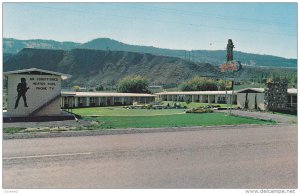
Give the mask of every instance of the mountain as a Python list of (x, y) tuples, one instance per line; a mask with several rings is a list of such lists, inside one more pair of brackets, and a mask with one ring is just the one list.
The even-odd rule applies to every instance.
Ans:
[[(210, 63), (214, 65), (219, 65), (225, 62), (226, 51), (224, 50), (208, 51), (210, 50), (194, 50), (190, 51), (182, 50), (175, 50), (158, 48), (150, 46), (142, 46), (130, 45), (110, 39), (106, 38), (98, 38), (78, 46), (81, 48), (93, 49), (108, 50), (128, 51), (135, 52), (151, 53), (152, 54), (166, 56), (177, 57), (196, 62), (203, 62)], [(242, 52), (238, 51), (234, 51), (234, 58), (239, 61), (241, 61), (244, 65), (251, 66), (284, 67), (294, 68), (297, 67), (297, 59), (289, 59), (268, 55), (263, 55), (247, 53)]]
[(130, 52), (124, 51), (108, 51), (84, 49), (73, 49), (69, 51), (48, 49), (31, 49), (27, 48), (22, 50), (5, 61), (3, 65), (3, 71), (9, 71), (19, 69), (34, 68), (38, 68), (66, 73), (72, 75), (71, 79), (64, 82), (64, 86), (71, 86), (78, 85), (88, 87), (100, 85), (111, 86), (115, 85), (119, 79), (129, 75), (139, 75), (147, 77), (153, 85), (174, 86), (196, 75), (214, 77), (219, 75), (218, 69), (213, 65), (206, 63), (199, 63), (191, 62), (178, 58), (152, 55), (152, 54)]
[(80, 45), (79, 43), (69, 42), (61, 42), (50, 40), (35, 39), (33, 40), (19, 40), (11, 38), (3, 38), (3, 52), (6, 53), (13, 53), (13, 54), (17, 53), (23, 49), (24, 48), (28, 48), (47, 49), (56, 49), (69, 50), (75, 48)]
[[(60, 42), (48, 40), (23, 40), (11, 39), (3, 38), (3, 53), (16, 53), (24, 48), (32, 48), (55, 49), (70, 50), (78, 48), (81, 49), (90, 49), (112, 51), (125, 51), (130, 52), (149, 53), (155, 55), (174, 57), (181, 58), (190, 61), (196, 62), (209, 63), (217, 66), (218, 65), (224, 63), (226, 54), (226, 50), (218, 50), (214, 51), (204, 50), (195, 50), (191, 51), (166, 49), (158, 48), (150, 46), (145, 46), (131, 45), (107, 38), (98, 38), (82, 44), (73, 42)], [(247, 66), (257, 66), (274, 67), (278, 67), (297, 68), (297, 59), (288, 59), (280, 57), (268, 55), (263, 55), (246, 53), (238, 51), (234, 51), (234, 58), (239, 61), (243, 64)]]
[[(72, 75), (72, 78), (63, 82), (63, 86), (71, 86), (78, 85), (82, 87), (95, 87), (100, 85), (107, 86), (115, 86), (119, 79), (131, 75), (139, 75), (147, 77), (150, 81), (150, 85), (161, 85), (167, 88), (174, 87), (183, 82), (195, 76), (203, 76), (219, 78), (223, 79), (223, 75), (216, 66), (208, 63), (201, 63), (193, 62), (174, 57), (160, 56), (151, 54), (122, 51), (109, 51), (85, 49), (73, 49), (69, 51), (64, 50), (42, 49), (35, 49), (25, 48), (18, 53), (13, 55), (4, 55), (3, 68), (4, 71), (10, 71), (19, 69), (36, 68), (66, 73)], [(251, 81), (254, 79), (260, 79), (269, 77), (275, 74), (285, 76), (294, 74), (295, 70), (291, 68), (282, 68), (260, 67), (244, 66), (236, 75), (236, 81)]]

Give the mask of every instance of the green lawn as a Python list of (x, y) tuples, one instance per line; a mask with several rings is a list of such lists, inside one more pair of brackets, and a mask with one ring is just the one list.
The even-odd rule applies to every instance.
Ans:
[[(192, 114), (194, 113), (187, 114), (184, 109), (167, 109), (159, 110), (137, 109), (127, 109), (120, 107), (96, 107), (92, 108), (85, 108), (73, 109), (73, 113), (75, 113), (82, 116), (84, 120), (88, 120), (97, 121), (91, 126), (78, 127), (69, 130), (89, 130), (106, 129), (129, 128), (149, 128), (172, 127), (204, 126), (230, 125), (251, 124), (275, 124), (275, 122), (269, 121), (264, 121), (250, 118), (231, 116), (227, 116), (223, 113), (204, 113)], [(3, 131), (4, 133), (8, 133), (31, 132), (25, 130), (25, 128), (4, 128)], [(43, 131), (48, 131), (51, 129), (46, 129)], [(56, 130), (60, 131), (59, 126)], [(199, 103), (195, 103), (197, 106), (198, 107)], [(188, 104), (193, 106), (193, 103)], [(64, 127), (63, 130), (67, 130)], [(37, 132), (36, 130), (33, 132)], [(40, 130), (37, 131), (41, 132)]]
[(6, 127), (8, 128), (3, 128), (3, 132), (5, 133), (9, 133), (14, 134), (15, 133), (22, 132), (26, 129), (25, 128), (17, 127)]
[[(148, 109), (126, 109), (122, 107), (118, 107), (114, 106), (112, 107), (99, 107), (81, 108), (77, 108), (72, 110), (72, 112), (78, 115), (85, 116), (151, 116), (164, 115), (183, 114), (185, 111), (185, 109), (164, 109), (160, 110)], [(196, 108), (200, 106), (206, 106), (210, 104), (206, 103), (199, 103), (193, 102), (189, 103), (183, 102), (177, 102), (177, 104), (180, 103), (181, 107), (185, 106), (189, 109), (194, 108)], [(171, 106), (173, 106), (175, 102), (171, 101), (164, 101), (162, 102), (165, 107), (168, 103)], [(227, 108), (226, 104), (219, 104), (222, 108)], [(238, 105), (233, 105), (233, 109), (234, 108)], [(213, 104), (216, 105), (218, 104)]]
[(254, 119), (241, 117), (231, 116), (227, 116), (223, 113), (205, 113), (201, 114), (180, 114), (174, 115), (152, 116), (151, 117), (145, 116), (132, 116), (128, 117), (120, 116), (88, 117), (84, 117), (84, 119), (98, 121), (98, 124), (93, 128), (98, 129), (123, 128), (146, 128), (169, 127), (177, 127), (200, 126), (204, 126), (227, 125), (254, 124), (274, 124), (274, 122), (258, 120)]
[(184, 109), (171, 109), (155, 110), (149, 109), (151, 110), (145, 109), (127, 109), (120, 107), (94, 107), (92, 108), (83, 108), (73, 109), (72, 112), (78, 115), (85, 116), (148, 116), (167, 115), (178, 114), (182, 114), (184, 113)]
[[(98, 129), (121, 128), (145, 128), (168, 127), (174, 127), (197, 126), (229, 125), (250, 124), (274, 124), (274, 122), (258, 120), (254, 119), (241, 117), (231, 116), (227, 116), (223, 113), (213, 113), (191, 114), (186, 114), (184, 109), (165, 109), (161, 110), (135, 109), (127, 109), (120, 107), (96, 107), (92, 108), (83, 108), (73, 109), (73, 113), (80, 115), (87, 120), (93, 120), (99, 122), (94, 126), (90, 129)], [(202, 104), (198, 103), (189, 103), (189, 108), (198, 107)]]

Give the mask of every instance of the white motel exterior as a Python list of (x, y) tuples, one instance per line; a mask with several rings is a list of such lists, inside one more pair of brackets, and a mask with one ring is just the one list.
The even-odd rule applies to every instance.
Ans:
[(233, 103), (236, 104), (236, 96), (235, 92), (232, 96), (232, 91), (187, 91), (185, 92), (166, 92), (156, 93), (157, 96), (159, 100), (166, 101), (179, 101), (177, 102), (184, 101), (194, 102), (205, 103), (212, 103), (221, 104), (226, 103), (226, 93), (227, 95), (230, 103), (233, 95)]
[[(8, 95), (3, 99), (6, 103), (7, 113), (12, 116), (29, 116), (58, 115), (62, 114), (61, 108), (94, 107), (124, 105), (131, 105), (134, 103), (146, 104), (157, 101), (194, 102), (216, 104), (226, 104), (226, 101), (236, 104), (241, 108), (244, 108), (247, 93), (248, 107), (253, 110), (256, 105), (262, 110), (265, 110), (264, 96), (265, 94), (264, 88), (247, 88), (237, 91), (194, 91), (162, 92), (153, 94), (102, 92), (65, 92), (61, 91), (61, 81), (70, 77), (71, 76), (57, 72), (50, 71), (34, 68), (30, 69), (18, 70), (3, 73), (8, 80)], [(287, 90), (288, 98), (288, 106), (293, 107), (297, 107), (297, 89), (292, 88)], [(28, 89), (22, 93), (17, 88), (22, 85), (21, 80), (27, 80), (24, 83)]]
[[(245, 102), (245, 97), (248, 92), (248, 103), (249, 109), (254, 109), (255, 105), (255, 97), (256, 99), (257, 105), (261, 110), (265, 110), (264, 95), (264, 88), (248, 88), (237, 91), (203, 91), (171, 92), (163, 92), (152, 94), (124, 93), (117, 93), (95, 92), (62, 92), (61, 97), (61, 107), (64, 108), (91, 107), (111, 106), (122, 105), (131, 105), (135, 102), (143, 104), (147, 104), (158, 100), (159, 101), (188, 102), (194, 102), (216, 104), (226, 104), (226, 96), (227, 94), (228, 103), (232, 102), (233, 104), (237, 104), (239, 108), (244, 108)], [(297, 107), (297, 89), (288, 89), (288, 105), (292, 107)]]
[(127, 105), (131, 105), (135, 102), (146, 104), (152, 102), (156, 101), (155, 100), (156, 95), (149, 94), (127, 93), (116, 93), (96, 92), (62, 92), (62, 94), (61, 107), (65, 108), (86, 107), (95, 107), (106, 106)]

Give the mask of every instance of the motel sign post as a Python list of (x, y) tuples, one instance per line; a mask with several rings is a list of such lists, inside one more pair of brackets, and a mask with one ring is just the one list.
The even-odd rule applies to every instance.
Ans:
[(233, 43), (232, 40), (233, 39), (228, 39), (227, 50), (227, 56), (226, 54), (227, 61), (225, 64), (221, 64), (220, 67), (221, 72), (224, 72), (225, 80), (225, 88), (226, 94), (227, 112), (228, 110), (228, 98), (226, 84), (227, 83), (226, 76), (226, 72), (233, 72), (232, 90), (231, 98), (231, 102), (229, 115), (231, 115), (231, 111), (233, 102), (233, 95), (234, 91), (233, 90), (234, 82), (234, 78), (235, 72), (239, 71), (241, 69), (241, 65), (239, 61), (237, 61), (237, 62), (233, 60), (233, 48), (235, 48)]

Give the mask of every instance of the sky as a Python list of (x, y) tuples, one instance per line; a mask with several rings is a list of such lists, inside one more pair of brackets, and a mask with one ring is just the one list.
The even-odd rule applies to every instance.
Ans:
[(182, 3), (147, 3), (142, 3), (3, 3), (3, 37), (25, 40), (32, 39), (43, 39), (61, 41), (70, 41), (82, 43), (98, 38), (111, 38), (129, 44), (151, 46), (173, 49), (198, 50), (222, 50), (226, 48), (228, 38), (232, 39), (237, 51), (260, 54), (267, 54), (289, 58), (297, 58), (297, 3)]

